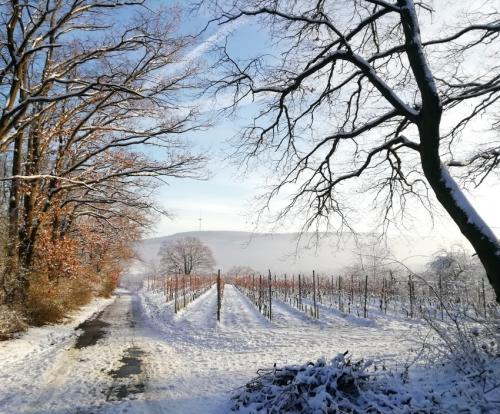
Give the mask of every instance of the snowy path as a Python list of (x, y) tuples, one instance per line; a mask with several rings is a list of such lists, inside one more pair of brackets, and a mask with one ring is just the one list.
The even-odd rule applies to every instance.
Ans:
[(268, 326), (269, 322), (258, 311), (252, 303), (231, 284), (225, 284), (222, 308), (224, 311), (221, 316), (222, 325), (228, 328), (246, 330), (250, 329), (251, 330), (257, 327), (262, 328)]
[[(49, 347), (42, 352), (32, 354), (25, 362), (39, 368), (33, 373), (29, 370), (22, 372), (8, 372), (14, 367), (0, 365), (2, 372), (10, 381), (2, 381), (0, 388), (0, 413), (28, 413), (32, 414), (53, 413), (77, 413), (81, 414), (100, 413), (116, 413), (127, 412), (140, 406), (140, 412), (157, 412), (155, 404), (147, 401), (144, 389), (148, 374), (146, 360), (152, 349), (152, 341), (145, 330), (136, 326), (139, 320), (140, 306), (137, 298), (128, 293), (122, 293), (100, 314), (98, 318), (87, 323), (89, 330), (79, 338), (66, 341), (63, 346)], [(94, 328), (97, 324), (102, 332), (95, 336)]]
[(277, 299), (273, 299), (272, 304), (272, 314), (273, 324), (284, 327), (289, 326), (293, 326), (297, 327), (304, 326), (318, 325), (319, 323), (311, 318), (303, 312), (282, 301)]
[(326, 321), (319, 323), (283, 302), (274, 301), (273, 308), (274, 321), (270, 322), (260, 315), (252, 303), (232, 285), (225, 285), (221, 322), (216, 322), (216, 288), (212, 288), (175, 315), (160, 293), (144, 292), (135, 295), (123, 291), (96, 321), (88, 323), (88, 329), (102, 330), (102, 337), (82, 336), (78, 342), (88, 346), (76, 349), (74, 336), (55, 344), (15, 354), (15, 341), (0, 346), (1, 361), (0, 413), (40, 414), (45, 413), (67, 414), (162, 413), (223, 413), (227, 411), (229, 392), (250, 380), (258, 368), (315, 360), (322, 356), (329, 358), (348, 349), (357, 357), (370, 357), (380, 361), (393, 361), (412, 345), (410, 340), (416, 333), (412, 324), (395, 321), (368, 326), (350, 320), (324, 309)]
[(216, 287), (212, 286), (209, 290), (202, 295), (196, 300), (188, 304), (186, 308), (180, 310), (176, 317), (176, 321), (181, 324), (188, 324), (190, 329), (197, 329), (209, 327), (214, 327), (216, 324), (216, 312), (217, 294)]

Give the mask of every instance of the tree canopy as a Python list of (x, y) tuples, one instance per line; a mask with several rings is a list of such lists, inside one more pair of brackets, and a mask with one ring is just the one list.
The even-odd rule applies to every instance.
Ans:
[(165, 271), (173, 273), (181, 273), (187, 275), (199, 273), (204, 273), (212, 271), (215, 265), (215, 261), (211, 249), (200, 241), (197, 237), (185, 237), (177, 240), (164, 242), (159, 251), (161, 265)]
[[(472, 245), (485, 268), (489, 279), (500, 299), (500, 248), (497, 238), (464, 195), (461, 177), (479, 185), (498, 170), (498, 104), (500, 100), (500, 76), (498, 71), (500, 12), (493, 4), (456, 4), (453, 8), (464, 8), (458, 19), (438, 2), (436, 13), (430, 4), (409, 0), (385, 1), (377, 0), (321, 1), (273, 0), (206, 1), (214, 14), (213, 23), (223, 26), (236, 22), (256, 24), (268, 34), (273, 46), (271, 53), (240, 54), (231, 44), (230, 34), (218, 46), (217, 76), (211, 84), (213, 93), (231, 97), (228, 111), (251, 102), (258, 107), (257, 114), (237, 139), (236, 155), (248, 163), (256, 160), (267, 165), (278, 179), (265, 198), (264, 208), (282, 193), (288, 202), (278, 215), (278, 219), (300, 215), (304, 217), (304, 230), (324, 228), (333, 222), (352, 228), (349, 212), (353, 207), (353, 194), (363, 191), (374, 204), (362, 208), (374, 208), (380, 212), (385, 229), (403, 215), (409, 203), (416, 202), (431, 213), (438, 202)], [(434, 14), (439, 14), (438, 25), (432, 25)]]

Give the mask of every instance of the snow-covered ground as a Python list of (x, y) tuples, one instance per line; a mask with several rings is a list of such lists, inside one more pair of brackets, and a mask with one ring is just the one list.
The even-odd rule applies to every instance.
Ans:
[[(113, 299), (97, 299), (74, 314), (66, 324), (31, 328), (18, 338), (0, 343), (0, 413), (45, 412), (42, 408), (56, 390), (60, 371), (64, 366), (64, 357), (69, 353), (78, 334), (75, 328), (83, 322), (113, 303)], [(84, 374), (79, 372), (79, 376)]]
[[(393, 318), (379, 317), (369, 320), (345, 316), (327, 307), (321, 308), (321, 321), (314, 320), (283, 302), (275, 301), (273, 308), (274, 321), (268, 321), (257, 311), (252, 303), (233, 286), (228, 283), (225, 287), (220, 324), (216, 320), (216, 291), (213, 287), (178, 313), (174, 315), (171, 303), (166, 303), (162, 293), (119, 290), (112, 301), (97, 301), (80, 312), (70, 324), (32, 329), (20, 338), (0, 344), (0, 413), (213, 413), (222, 413), (228, 411), (230, 393), (254, 377), (257, 369), (315, 361), (323, 355), (327, 360), (347, 350), (357, 358), (364, 357), (372, 359), (379, 365), (393, 366), (402, 365), (419, 346), (421, 324)], [(97, 320), (103, 335), (79, 348), (74, 329), (81, 321), (106, 307)]]
[(165, 305), (162, 293), (142, 292), (142, 303), (150, 323), (158, 333), (157, 361), (149, 378), (151, 390), (156, 390), (167, 403), (163, 412), (180, 413), (198, 412), (203, 413), (220, 413), (227, 409), (229, 393), (252, 379), (259, 368), (314, 361), (321, 356), (332, 358), (338, 353), (348, 350), (358, 357), (367, 357), (388, 365), (403, 361), (409, 350), (417, 345), (415, 341), (418, 328), (417, 324), (385, 319), (378, 319), (370, 323), (358, 318), (346, 319), (334, 311), (323, 310), (327, 315), (321, 322), (315, 321), (299, 311), (280, 301), (273, 302), (274, 321), (270, 322), (257, 312), (253, 304), (232, 285), (225, 285), (220, 324), (216, 323), (216, 291), (214, 287), (178, 314), (173, 316), (169, 305)]

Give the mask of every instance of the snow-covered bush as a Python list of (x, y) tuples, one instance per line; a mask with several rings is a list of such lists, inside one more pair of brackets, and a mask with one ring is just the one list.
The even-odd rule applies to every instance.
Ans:
[(446, 309), (449, 322), (440, 322), (429, 318), (427, 322), (431, 329), (431, 333), (425, 342), (421, 358), (424, 366), (439, 367), (441, 382), (448, 383), (448, 387), (440, 394), (444, 405), (451, 411), (460, 409), (464, 407), (474, 407), (479, 412), (499, 412), (500, 408), (500, 317), (493, 312), (485, 319), (476, 319), (455, 313), (450, 310)]
[(27, 325), (21, 314), (15, 310), (10, 308), (5, 305), (0, 305), (0, 340), (5, 340), (11, 338), (12, 334), (26, 329)]
[(329, 362), (324, 359), (320, 359), (315, 363), (310, 363), (303, 365), (297, 365), (258, 371), (259, 376), (246, 385), (243, 389), (238, 390), (233, 397), (234, 404), (233, 410), (242, 410), (246, 412), (255, 412), (262, 411), (270, 413), (292, 412), (303, 413), (342, 412), (353, 412), (362, 405), (362, 390), (370, 380), (370, 376), (365, 369), (371, 364), (361, 361), (352, 362), (347, 353), (339, 354)]

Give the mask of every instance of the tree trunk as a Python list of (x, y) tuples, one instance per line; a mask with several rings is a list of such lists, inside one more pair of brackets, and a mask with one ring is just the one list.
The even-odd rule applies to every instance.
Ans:
[(441, 114), (441, 106), (436, 107), (423, 108), (421, 112), (421, 120), (419, 126), (419, 132), (421, 143), (421, 149), (420, 154), (423, 171), (439, 202), (457, 225), (464, 236), (472, 245), (485, 269), (488, 279), (496, 294), (496, 299), (500, 304), (500, 246), (496, 237), (492, 231), (475, 210), (446, 168), (441, 162), (439, 154), (439, 146), (440, 136), (439, 129)]
[(422, 151), (422, 164), (424, 167), (424, 172), (438, 200), (459, 228), (461, 232), (472, 245), (485, 269), (489, 281), (495, 291), (497, 303), (500, 303), (500, 246), (496, 237), (492, 231), (476, 212), (461, 190), (443, 165), (434, 163), (426, 159), (429, 155)]
[[(5, 294), (5, 302), (9, 304), (21, 304), (25, 301), (27, 290), (27, 278), (24, 272), (20, 272), (18, 257), (19, 231), (19, 222), (20, 216), (19, 212), (20, 202), (20, 181), (16, 179), (11, 181), (8, 208), (8, 237), (6, 251), (6, 264), (3, 277), (3, 287)], [(22, 162), (22, 134), (18, 133), (14, 140), (14, 151), (12, 165), (12, 176), (21, 174)]]

